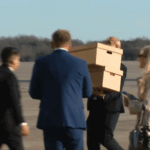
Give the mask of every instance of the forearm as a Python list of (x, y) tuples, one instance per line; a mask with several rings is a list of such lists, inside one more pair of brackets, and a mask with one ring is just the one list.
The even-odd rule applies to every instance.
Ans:
[(15, 76), (10, 75), (7, 81), (8, 87), (8, 93), (9, 93), (8, 97), (10, 105), (10, 110), (11, 108), (14, 113), (14, 116), (17, 124), (21, 124), (19, 123), (24, 122), (24, 119), (22, 115), (22, 109), (20, 101), (19, 91), (18, 88), (19, 88), (17, 82), (17, 80), (13, 77)]
[(17, 104), (13, 106), (14, 110), (15, 117), (17, 122), (17, 124), (19, 124), (23, 122), (24, 122), (24, 118), (22, 114), (22, 108), (20, 103), (18, 104)]
[(11, 93), (11, 98), (12, 106), (14, 111), (14, 115), (16, 119), (18, 125), (19, 124), (21, 123), (25, 121), (24, 120), (22, 113), (22, 107), (21, 103), (20, 98), (18, 95), (16, 89), (12, 95)]

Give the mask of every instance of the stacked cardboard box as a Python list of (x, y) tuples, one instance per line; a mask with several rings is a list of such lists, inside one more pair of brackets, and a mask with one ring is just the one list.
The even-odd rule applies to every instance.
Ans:
[(116, 48), (114, 47), (99, 43), (95, 43), (93, 44), (85, 45), (73, 47), (70, 51), (70, 54), (79, 58), (86, 60), (88, 64), (88, 66), (92, 80), (93, 86), (93, 93), (97, 95), (98, 95), (104, 91), (111, 92), (119, 92), (120, 90), (121, 80), (121, 76), (123, 76), (123, 72), (124, 71), (120, 70), (122, 57), (123, 51), (123, 49)]

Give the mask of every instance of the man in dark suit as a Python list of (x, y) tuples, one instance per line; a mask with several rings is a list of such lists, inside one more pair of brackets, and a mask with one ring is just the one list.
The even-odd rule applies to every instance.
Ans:
[(52, 38), (51, 46), (54, 51), (50, 54), (46, 56), (37, 59), (34, 66), (31, 80), (29, 93), (32, 98), (41, 100), (40, 106), (40, 110), (38, 119), (37, 128), (42, 129), (44, 134), (44, 142), (46, 150), (63, 150), (64, 148), (67, 150), (83, 150), (83, 132), (86, 128), (86, 124), (84, 112), (84, 107), (83, 103), (82, 98), (90, 97), (92, 94), (92, 83), (90, 75), (88, 69), (87, 63), (86, 61), (73, 56), (68, 52), (71, 48), (71, 36), (67, 30), (58, 30), (53, 33)]
[[(104, 95), (104, 97), (99, 97), (95, 95), (92, 95), (88, 100), (87, 106), (89, 111), (89, 115), (87, 121), (87, 142), (88, 150), (100, 150), (100, 144), (101, 144), (107, 148), (109, 150), (123, 150), (123, 149), (113, 137), (114, 136), (113, 133), (114, 131), (119, 118), (120, 113), (124, 113), (124, 109), (122, 96), (122, 88), (123, 88), (127, 72), (127, 69), (125, 65), (121, 63), (121, 70), (123, 70), (123, 75), (121, 78), (121, 86), (120, 90), (121, 92), (115, 92), (113, 93), (109, 92)], [(119, 48), (121, 47), (121, 43), (118, 39), (114, 37), (111, 37), (107, 39), (106, 44), (109, 45), (117, 47), (115, 48)]]
[(29, 129), (28, 125), (24, 121), (24, 119), (22, 115), (22, 110), (20, 102), (20, 98), (19, 87), (17, 79), (14, 73), (12, 72), (15, 70), (19, 67), (20, 63), (20, 58), (19, 53), (16, 48), (11, 47), (7, 47), (2, 50), (1, 56), (2, 60), (2, 66), (0, 66), (0, 94), (1, 98), (0, 105), (0, 146), (4, 143), (8, 145), (8, 147), (12, 150), (21, 150), (25, 149), (23, 147), (21, 135), (28, 135), (29, 133)]

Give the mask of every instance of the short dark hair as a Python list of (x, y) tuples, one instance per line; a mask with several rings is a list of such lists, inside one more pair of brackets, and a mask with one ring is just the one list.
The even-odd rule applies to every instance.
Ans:
[(59, 29), (53, 33), (52, 36), (52, 42), (56, 45), (54, 46), (59, 47), (63, 45), (64, 44), (71, 42), (71, 36), (69, 32), (70, 31), (65, 30), (61, 30)]
[(2, 64), (6, 64), (7, 65), (11, 63), (12, 63), (14, 56), (19, 56), (19, 52), (16, 48), (12, 47), (5, 47), (4, 49), (3, 47), (1, 54)]

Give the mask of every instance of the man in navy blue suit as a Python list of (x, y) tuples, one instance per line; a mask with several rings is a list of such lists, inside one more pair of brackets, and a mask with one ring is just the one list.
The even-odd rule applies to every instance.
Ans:
[(67, 150), (83, 150), (83, 132), (86, 128), (86, 124), (84, 112), (84, 107), (83, 103), (82, 98), (86, 98), (92, 96), (92, 83), (90, 75), (88, 70), (88, 66), (86, 61), (73, 56), (68, 52), (71, 48), (71, 38), (70, 33), (66, 30), (58, 30), (53, 33), (52, 38), (51, 46), (53, 50), (51, 54), (37, 59), (33, 68), (33, 72), (30, 85), (29, 93), (32, 98), (41, 100), (40, 106), (40, 110), (38, 119), (37, 128), (41, 129), (43, 130), (44, 138), (45, 150), (63, 150), (64, 148)]

